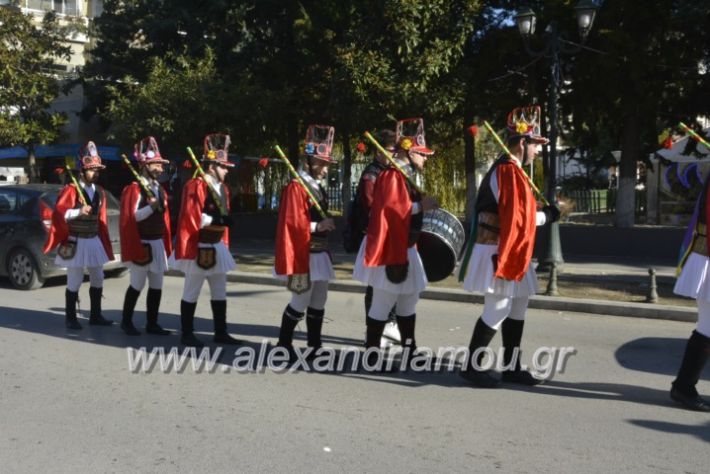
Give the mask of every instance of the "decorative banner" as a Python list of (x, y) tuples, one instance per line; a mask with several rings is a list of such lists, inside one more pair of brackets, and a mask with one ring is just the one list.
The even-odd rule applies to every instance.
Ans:
[(689, 189), (690, 185), (687, 180), (685, 170), (682, 170), (681, 166), (680, 165), (676, 165), (676, 176), (681, 184), (681, 185), (687, 189)]
[(695, 176), (698, 177), (698, 181), (700, 181), (700, 174), (698, 168), (699, 168), (697, 163), (692, 163), (686, 167), (682, 174), (684, 179), (684, 183), (688, 185), (685, 187), (689, 189), (695, 186), (695, 182), (691, 182), (691, 177), (692, 179), (691, 173), (694, 173)]
[(671, 184), (671, 173), (675, 173), (677, 176), (677, 172), (678, 164), (674, 163), (667, 167), (667, 168), (664, 173), (664, 183), (668, 189), (671, 189), (672, 185)]

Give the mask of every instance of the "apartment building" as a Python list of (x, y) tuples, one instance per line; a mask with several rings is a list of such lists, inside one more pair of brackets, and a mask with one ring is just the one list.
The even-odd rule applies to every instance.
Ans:
[[(16, 8), (25, 14), (30, 15), (39, 23), (47, 12), (52, 11), (56, 13), (61, 21), (79, 21), (87, 25), (94, 18), (100, 15), (103, 10), (103, 0), (0, 0), (0, 6)], [(60, 95), (52, 105), (52, 109), (66, 114), (68, 122), (64, 129), (65, 135), (63, 142), (68, 143), (79, 143), (85, 140), (90, 133), (87, 123), (82, 123), (78, 115), (85, 103), (84, 92), (82, 86), (76, 86), (66, 94)], [(84, 33), (77, 33), (67, 37), (66, 41), (70, 44), (72, 53), (70, 59), (54, 65), (54, 70), (59, 77), (63, 77), (68, 81), (74, 78), (85, 64), (88, 52), (91, 47), (90, 38)]]

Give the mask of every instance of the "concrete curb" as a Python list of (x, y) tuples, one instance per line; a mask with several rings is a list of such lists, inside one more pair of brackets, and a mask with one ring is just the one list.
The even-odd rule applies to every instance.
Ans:
[[(589, 313), (604, 315), (692, 322), (697, 321), (697, 311), (693, 308), (643, 303), (607, 301), (558, 297), (532, 296), (529, 303), (529, 308), (557, 311)], [(429, 288), (422, 292), (421, 297), (426, 299), (483, 304), (483, 296), (458, 289), (446, 288)], [(285, 286), (284, 282), (276, 279), (270, 274), (239, 272), (235, 271), (227, 274), (228, 282), (256, 284), (278, 286)], [(364, 293), (364, 287), (360, 282), (344, 280), (335, 280), (330, 282), (329, 289), (335, 291), (358, 293)], [(183, 276), (182, 272), (171, 270), (166, 272), (166, 276)]]

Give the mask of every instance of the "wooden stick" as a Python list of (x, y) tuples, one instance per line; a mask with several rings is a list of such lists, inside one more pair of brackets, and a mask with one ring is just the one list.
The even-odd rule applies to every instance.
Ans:
[(393, 157), (391, 153), (384, 149), (370, 133), (367, 131), (363, 134), (387, 159), (398, 171), (400, 171), (407, 181), (421, 194), (425, 194), (423, 190), (417, 184), (414, 179), (412, 179), (396, 161)]
[(688, 133), (697, 141), (702, 144), (709, 150), (710, 150), (710, 143), (709, 143), (701, 136), (682, 122), (680, 122), (680, 126)]
[(89, 205), (86, 200), (81, 187), (74, 176), (72, 172), (72, 167), (70, 162), (71, 158), (67, 157), (65, 159), (65, 169), (69, 176), (79, 195), (79, 199), (83, 206)]
[[(489, 132), (490, 132), (501, 147), (508, 156), (518, 161), (517, 157), (514, 156), (488, 122), (484, 120), (484, 125)], [(545, 197), (539, 190), (530, 177), (530, 176), (524, 173), (528, 181), (537, 197), (542, 201), (545, 206), (549, 205), (548, 201)]]
[(187, 149), (188, 153), (196, 168), (196, 172), (199, 173), (202, 178), (205, 182), (215, 202), (219, 209), (222, 216), (226, 216), (227, 214), (226, 210), (222, 204), (221, 198), (217, 192), (206, 177), (206, 174), (199, 163), (190, 147), (188, 145)]
[(275, 145), (275, 149), (281, 159), (287, 166), (292, 175), (307, 193), (317, 211), (321, 216), (324, 220), (329, 217), (321, 207), (316, 199), (297, 171), (293, 166), (279, 145)]

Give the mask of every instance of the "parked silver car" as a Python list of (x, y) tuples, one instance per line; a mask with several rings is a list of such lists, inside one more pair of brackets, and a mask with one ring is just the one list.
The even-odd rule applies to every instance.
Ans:
[[(66, 274), (65, 269), (54, 265), (55, 251), (45, 254), (42, 251), (51, 223), (51, 217), (61, 186), (56, 184), (0, 185), (0, 276), (8, 276), (15, 289), (30, 290), (40, 288), (47, 278)], [(128, 270), (120, 262), (119, 224), (120, 207), (118, 201), (110, 192), (106, 191), (107, 201), (107, 215), (112, 247), (116, 259), (104, 266), (108, 276), (121, 276)]]

